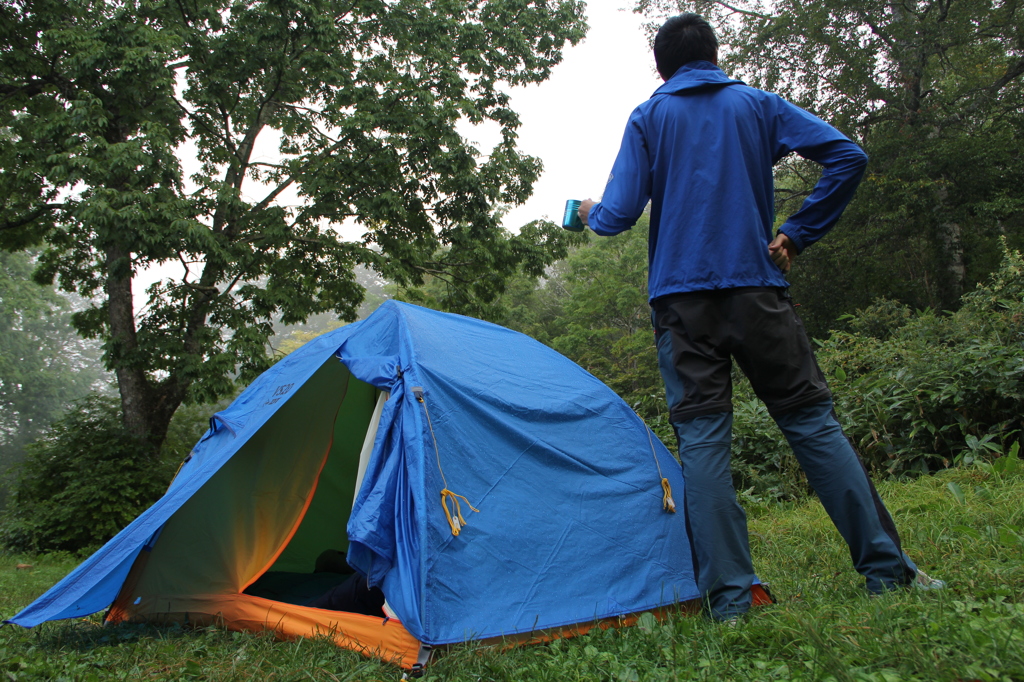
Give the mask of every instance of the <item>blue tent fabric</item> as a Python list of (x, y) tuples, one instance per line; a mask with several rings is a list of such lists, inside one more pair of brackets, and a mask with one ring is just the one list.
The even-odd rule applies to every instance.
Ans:
[(86, 616), (106, 609), (113, 602), (138, 553), (157, 534), (164, 524), (203, 484), (207, 482), (284, 402), (273, 394), (285, 385), (299, 386), (336, 352), (338, 345), (321, 336), (281, 360), (259, 377), (225, 410), (211, 417), (211, 427), (192, 451), (165, 495), (67, 576), (23, 610), (5, 622), (30, 628), (50, 620)]
[[(164, 497), (70, 575), (8, 622), (29, 627), (48, 620), (86, 615), (108, 607), (139, 551), (182, 504), (199, 489), (322, 364), (336, 356), (355, 377), (391, 394), (383, 410), (371, 458), (348, 524), (350, 563), (384, 589), (389, 604), (412, 635), (431, 645), (553, 628), (651, 609), (698, 596), (683, 515), (663, 511), (660, 476), (668, 477), (676, 499), (682, 499), (684, 485), (678, 463), (625, 403), (593, 376), (558, 353), (525, 336), (485, 322), (389, 301), (366, 319), (317, 338), (278, 362), (217, 416)], [(455, 537), (443, 510), (441, 490), (457, 493), (466, 525)]]

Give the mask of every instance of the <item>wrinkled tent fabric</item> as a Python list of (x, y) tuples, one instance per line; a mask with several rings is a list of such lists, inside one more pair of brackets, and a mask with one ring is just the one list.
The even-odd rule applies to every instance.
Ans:
[[(312, 543), (303, 522), (326, 462), (343, 446), (358, 455), (380, 391), (391, 395), (383, 405), (369, 463), (347, 522), (348, 561), (383, 590), (402, 627), (420, 643), (435, 645), (547, 630), (653, 609), (698, 597), (683, 514), (663, 511), (661, 477), (666, 476), (678, 501), (684, 488), (678, 464), (637, 415), (606, 386), (560, 354), (525, 336), (485, 322), (389, 301), (367, 319), (316, 338), (277, 363), (211, 420), (211, 428), (194, 449), (165, 496), (52, 589), (7, 622), (30, 627), (49, 620), (87, 615), (107, 608), (116, 598), (138, 617), (175, 613), (209, 599), (223, 619), (244, 589), (278, 561), (289, 562), (289, 541)], [(458, 495), (467, 525), (455, 536), (441, 504), (445, 488)], [(342, 542), (343, 513), (324, 549)], [(281, 619), (290, 606), (274, 602), (266, 616)], [(257, 600), (249, 597), (246, 618), (259, 621)], [(338, 425), (352, 412), (359, 413), (348, 433)], [(352, 490), (336, 509), (349, 511)], [(320, 610), (297, 606), (291, 610), (307, 615)]]

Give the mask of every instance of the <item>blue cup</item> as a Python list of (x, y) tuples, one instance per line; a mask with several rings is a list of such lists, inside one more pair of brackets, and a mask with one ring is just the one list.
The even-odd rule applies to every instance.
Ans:
[(581, 205), (581, 200), (568, 200), (565, 206), (565, 210), (562, 221), (562, 228), (576, 232), (583, 232), (584, 226), (579, 216), (578, 211)]

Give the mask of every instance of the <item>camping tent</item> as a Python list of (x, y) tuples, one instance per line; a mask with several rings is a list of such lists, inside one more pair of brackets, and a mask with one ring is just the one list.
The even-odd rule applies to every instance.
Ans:
[[(283, 636), (327, 635), (346, 646), (412, 667), (423, 662), (431, 646), (486, 638), (552, 636), (698, 597), (684, 516), (668, 511), (663, 479), (679, 499), (684, 487), (678, 464), (633, 411), (597, 379), (561, 355), (524, 335), (481, 321), (389, 301), (368, 318), (317, 338), (275, 364), (211, 421), (211, 427), (190, 454), (164, 496), (68, 576), (8, 622), (31, 628), (44, 621), (88, 615), (109, 607), (106, 621), (217, 622), (234, 629), (271, 629)], [(393, 619), (330, 611), (300, 605), (324, 585), (311, 569), (324, 549), (347, 550), (349, 562), (383, 590)]]

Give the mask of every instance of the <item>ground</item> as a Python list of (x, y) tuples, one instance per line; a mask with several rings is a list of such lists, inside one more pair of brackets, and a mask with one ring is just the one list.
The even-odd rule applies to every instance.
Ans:
[[(779, 600), (776, 605), (760, 609), (733, 628), (696, 618), (677, 614), (660, 623), (648, 614), (634, 627), (594, 632), (584, 637), (545, 645), (505, 649), (467, 644), (454, 647), (431, 664), (425, 679), (453, 681), (500, 680), (818, 680), (895, 682), (917, 680), (1024, 680), (1024, 504), (1024, 477), (962, 468), (915, 480), (887, 482), (879, 487), (901, 530), (905, 549), (925, 571), (948, 582), (948, 589), (936, 593), (902, 592), (872, 599), (864, 591), (840, 540), (816, 500), (784, 506), (749, 507), (753, 550), (758, 571)], [(106, 628), (95, 618), (48, 624), (30, 631), (6, 625), (0, 632), (0, 680), (198, 679), (211, 680), (398, 680), (399, 669), (316, 639), (281, 643), (266, 635), (231, 633), (215, 628), (192, 630), (128, 625)], [(16, 556), (0, 554), (0, 616), (9, 617), (73, 568), (81, 558), (66, 555)]]

